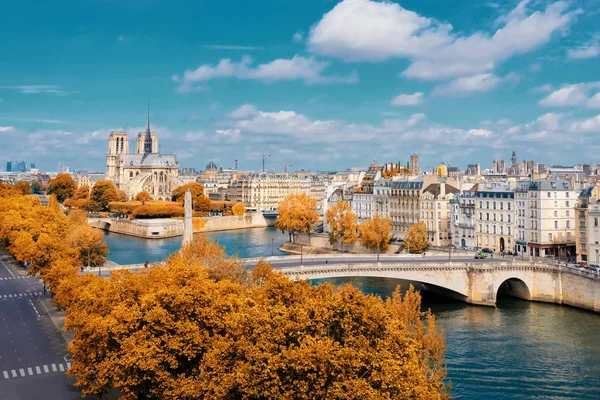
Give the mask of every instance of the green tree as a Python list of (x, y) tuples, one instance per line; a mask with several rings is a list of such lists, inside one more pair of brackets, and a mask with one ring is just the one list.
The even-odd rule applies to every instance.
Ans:
[(90, 196), (90, 200), (88, 203), (90, 211), (109, 211), (109, 202), (119, 201), (120, 199), (119, 193), (112, 181), (108, 180), (98, 180), (94, 185)]
[(42, 188), (41, 187), (40, 183), (36, 180), (35, 180), (31, 182), (31, 187), (32, 191), (34, 194), (38, 194), (40, 193)]
[(55, 195), (58, 201), (62, 203), (65, 200), (73, 196), (76, 189), (76, 185), (72, 177), (68, 174), (64, 173), (60, 173), (54, 178), (50, 180), (48, 187), (48, 192)]

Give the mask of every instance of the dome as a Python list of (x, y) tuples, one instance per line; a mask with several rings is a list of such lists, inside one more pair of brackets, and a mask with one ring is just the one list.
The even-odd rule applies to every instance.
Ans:
[(443, 164), (437, 167), (437, 176), (440, 177), (447, 176), (448, 174), (447, 167)]
[(217, 165), (212, 161), (211, 161), (206, 165), (205, 170), (208, 171), (217, 171), (218, 169)]

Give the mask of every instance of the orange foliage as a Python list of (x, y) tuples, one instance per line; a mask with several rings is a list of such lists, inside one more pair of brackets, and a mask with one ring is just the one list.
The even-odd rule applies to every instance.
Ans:
[(68, 174), (64, 173), (59, 173), (55, 178), (51, 179), (48, 185), (48, 193), (56, 195), (58, 201), (62, 203), (65, 200), (71, 197), (75, 194), (76, 185), (72, 177)]
[(134, 218), (167, 218), (183, 216), (184, 214), (184, 208), (179, 203), (169, 202), (154, 202), (151, 204), (147, 204), (138, 206), (133, 209), (131, 216)]
[(246, 210), (244, 205), (242, 204), (244, 203), (236, 203), (232, 208), (231, 210), (233, 215), (236, 216), (242, 216), (244, 215)]
[(346, 202), (341, 200), (329, 209), (328, 208), (326, 215), (327, 223), (330, 229), (329, 238), (330, 243), (333, 245), (339, 240), (342, 244), (342, 251), (344, 250), (343, 245), (355, 242), (357, 238), (358, 220), (355, 214), (351, 210), (351, 206)]

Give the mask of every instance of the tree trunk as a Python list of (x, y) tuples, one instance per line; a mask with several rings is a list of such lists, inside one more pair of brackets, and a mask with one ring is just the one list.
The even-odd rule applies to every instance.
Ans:
[(310, 233), (310, 229), (308, 232), (308, 245), (311, 246), (311, 241), (310, 237), (311, 239)]

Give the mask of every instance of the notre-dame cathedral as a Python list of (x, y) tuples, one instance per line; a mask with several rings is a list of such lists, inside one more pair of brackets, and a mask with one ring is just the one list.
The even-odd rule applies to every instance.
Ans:
[(178, 178), (178, 160), (175, 154), (160, 154), (158, 150), (158, 138), (155, 132), (151, 132), (150, 127), (149, 111), (146, 130), (138, 134), (136, 146), (136, 154), (129, 154), (129, 135), (123, 131), (112, 131), (109, 135), (106, 174), (106, 179), (113, 181), (117, 188), (124, 191), (130, 199), (135, 197), (139, 192), (146, 191), (156, 200), (170, 200), (172, 191), (182, 184)]

